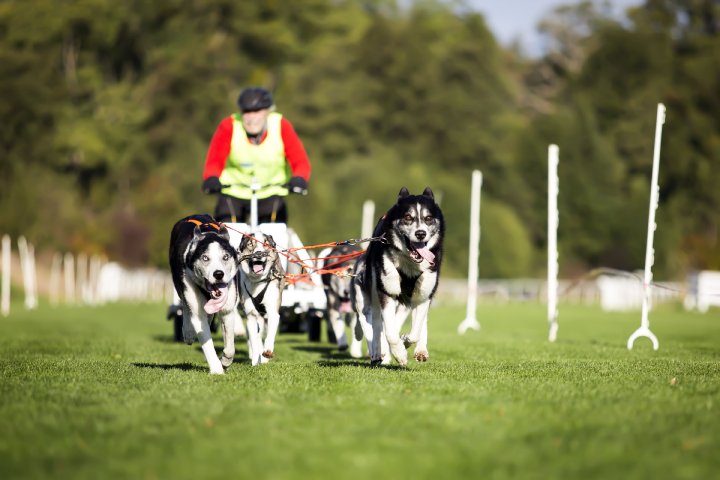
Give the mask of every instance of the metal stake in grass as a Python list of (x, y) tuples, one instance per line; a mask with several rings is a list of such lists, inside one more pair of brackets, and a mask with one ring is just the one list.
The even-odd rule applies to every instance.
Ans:
[(557, 319), (558, 315), (557, 302), (558, 280), (558, 268), (557, 232), (559, 221), (559, 216), (557, 204), (557, 198), (559, 190), (558, 168), (559, 158), (559, 150), (558, 146), (553, 144), (549, 146), (548, 151), (548, 248), (547, 293), (548, 297), (547, 306), (549, 329), (548, 341), (553, 342), (557, 339), (558, 324)]
[(658, 177), (660, 148), (662, 132), (662, 126), (665, 120), (665, 107), (661, 102), (657, 108), (657, 114), (653, 161), (650, 198), (648, 224), (648, 228), (643, 285), (643, 297), (641, 325), (629, 338), (627, 344), (627, 349), (632, 349), (635, 340), (639, 337), (646, 337), (650, 339), (653, 345), (654, 350), (659, 349), (659, 343), (656, 336), (650, 331), (648, 315), (651, 298), (651, 289), (652, 273), (651, 268), (654, 262), (654, 253), (653, 244), (654, 232), (657, 226), (655, 220), (655, 214), (658, 206), (659, 196), (659, 190)]
[(476, 169), (472, 174), (471, 193), (470, 228), (469, 255), (468, 290), (466, 318), (462, 321), (458, 327), (458, 333), (463, 334), (469, 329), (480, 330), (480, 325), (476, 317), (477, 286), (478, 276), (478, 265), (480, 234), (480, 194), (482, 183), (482, 173)]

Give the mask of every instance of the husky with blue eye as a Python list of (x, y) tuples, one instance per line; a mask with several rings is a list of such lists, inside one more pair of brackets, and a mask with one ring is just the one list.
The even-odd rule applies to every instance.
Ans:
[[(234, 324), (241, 321), (238, 310), (239, 298), (237, 275), (239, 266), (238, 252), (230, 244), (228, 231), (223, 225), (217, 222), (209, 215), (193, 215), (179, 220), (173, 227), (170, 240), (169, 259), (174, 287), (181, 300), (183, 324), (183, 340), (190, 345), (197, 338), (208, 363), (211, 374), (222, 374), (233, 362), (235, 353), (234, 336)], [(224, 344), (221, 360), (219, 359), (214, 347), (209, 326), (213, 315), (220, 315)]]
[[(429, 307), (438, 286), (445, 226), (443, 215), (434, 198), (432, 190), (428, 187), (419, 195), (411, 195), (405, 186), (399, 192), (397, 203), (379, 220), (372, 237), (383, 237), (382, 241), (371, 242), (365, 255), (358, 260), (353, 288), (353, 301), (355, 310), (369, 343), (371, 365), (391, 363), (390, 353), (402, 367), (408, 364), (407, 348), (415, 344), (414, 357), (419, 363), (429, 360), (427, 345), (427, 324)], [(401, 335), (402, 324), (412, 311), (412, 326), (407, 334)]]

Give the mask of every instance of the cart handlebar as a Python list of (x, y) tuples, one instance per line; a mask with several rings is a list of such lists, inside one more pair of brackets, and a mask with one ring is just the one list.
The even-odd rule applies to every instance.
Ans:
[(221, 189), (226, 189), (235, 186), (240, 186), (248, 188), (255, 194), (258, 191), (264, 188), (280, 186), (279, 187), (287, 188), (289, 192), (294, 194), (303, 195), (303, 196), (308, 194), (308, 190), (303, 188), (297, 187), (291, 187), (288, 183), (278, 184), (280, 183), (269, 184), (265, 184), (253, 183), (249, 184), (241, 183), (236, 183), (232, 184), (223, 184)]

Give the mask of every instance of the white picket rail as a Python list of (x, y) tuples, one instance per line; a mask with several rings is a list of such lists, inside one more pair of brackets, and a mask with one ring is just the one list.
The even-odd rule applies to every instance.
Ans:
[[(52, 307), (62, 304), (93, 305), (109, 302), (121, 301), (144, 302), (162, 302), (172, 297), (172, 283), (169, 271), (149, 268), (133, 269), (123, 267), (116, 263), (110, 263), (96, 255), (89, 256), (83, 252), (77, 255), (67, 252), (53, 254), (43, 278), (46, 278), (43, 291)], [(34, 246), (23, 236), (19, 236), (17, 258), (22, 276), (22, 287), (24, 295), (24, 304), (26, 309), (38, 308), (39, 289), (36, 259)], [(9, 235), (3, 235), (0, 262), (0, 313), (4, 316), (9, 316), (11, 301), (11, 273), (13, 261), (11, 239)]]

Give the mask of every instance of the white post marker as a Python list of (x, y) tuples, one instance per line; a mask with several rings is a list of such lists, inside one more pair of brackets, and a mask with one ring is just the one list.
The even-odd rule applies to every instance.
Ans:
[(549, 327), (549, 332), (548, 339), (551, 343), (556, 341), (558, 328), (558, 310), (557, 306), (558, 294), (558, 264), (557, 233), (559, 221), (559, 214), (557, 204), (557, 199), (559, 191), (558, 166), (559, 162), (559, 147), (553, 144), (548, 147), (548, 223), (547, 292), (547, 308)]
[(2, 280), (1, 305), (1, 311), (3, 316), (8, 316), (10, 309), (10, 286), (11, 264), (11, 240), (9, 235), (4, 235), (2, 239)]
[(657, 108), (657, 114), (652, 173), (650, 197), (646, 251), (643, 285), (643, 301), (642, 308), (641, 325), (629, 338), (627, 344), (627, 349), (632, 349), (635, 341), (638, 337), (646, 337), (650, 339), (654, 350), (659, 349), (659, 343), (657, 337), (650, 331), (648, 315), (650, 307), (652, 274), (651, 268), (654, 262), (654, 253), (653, 244), (654, 232), (657, 226), (655, 222), (655, 214), (658, 206), (659, 198), (659, 190), (658, 177), (660, 150), (662, 131), (662, 126), (665, 120), (665, 107), (661, 102)]
[(480, 330), (480, 325), (477, 319), (476, 307), (477, 297), (478, 266), (480, 235), (480, 197), (482, 182), (482, 174), (478, 169), (472, 172), (471, 195), (470, 222), (469, 256), (468, 267), (468, 291), (466, 317), (458, 327), (458, 333), (462, 335), (469, 329)]
[(53, 255), (49, 280), (49, 301), (52, 306), (57, 306), (60, 298), (60, 289), (61, 281), (60, 279), (62, 267), (62, 259), (61, 254), (57, 252)]
[(36, 266), (34, 245), (29, 244), (29, 257), (28, 255), (29, 263), (29, 271), (31, 276), (30, 281), (32, 292), (32, 304), (31, 309), (38, 308), (38, 298), (37, 275), (37, 270)]
[(374, 227), (375, 226), (374, 221), (375, 203), (371, 200), (366, 200), (363, 204), (362, 216), (361, 233), (361, 238), (368, 238), (372, 236)]
[(75, 304), (75, 267), (74, 256), (69, 252), (64, 255), (64, 290), (65, 294), (64, 298), (66, 304)]
[(37, 307), (37, 300), (34, 293), (34, 265), (31, 257), (32, 253), (32, 249), (23, 235), (18, 238), (18, 249), (24, 288), (25, 296), (24, 304), (26, 309), (31, 310)]

